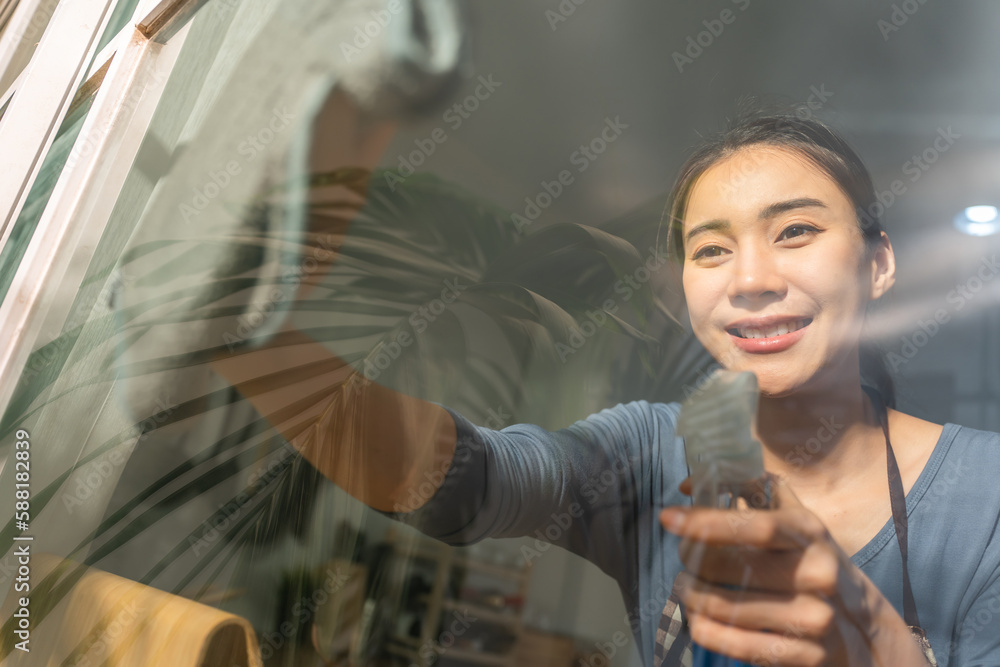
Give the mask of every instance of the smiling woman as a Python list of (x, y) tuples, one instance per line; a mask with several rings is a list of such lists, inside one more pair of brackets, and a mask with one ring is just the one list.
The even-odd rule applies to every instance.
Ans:
[[(877, 216), (858, 215), (878, 201), (870, 176), (857, 154), (832, 130), (818, 121), (779, 116), (749, 120), (703, 146), (690, 158), (677, 179), (671, 201), (669, 242), (674, 258), (684, 265), (685, 294), (701, 294), (719, 283), (720, 273), (705, 270), (717, 266), (726, 266), (721, 273), (733, 276), (726, 288), (730, 296), (742, 298), (742, 307), (760, 310), (761, 301), (782, 299), (781, 306), (724, 329), (760, 327), (813, 319), (810, 310), (829, 295), (794, 296), (800, 303), (789, 303), (783, 298), (788, 288), (787, 268), (797, 269), (797, 274), (816, 289), (851, 274), (857, 280), (838, 283), (837, 289), (867, 290), (868, 294), (856, 294), (854, 305), (840, 304), (853, 312), (826, 312), (824, 326), (834, 327), (825, 343), (859, 341), (864, 308), (891, 288), (895, 270), (892, 248)], [(791, 343), (778, 337), (751, 344), (717, 337), (710, 346), (699, 316), (712, 300), (700, 298), (690, 304), (695, 332), (719, 361), (738, 351), (775, 351)], [(878, 388), (888, 406), (894, 404), (893, 384), (876, 352), (862, 344), (857, 349), (868, 382)], [(759, 332), (742, 336), (736, 331), (734, 338), (759, 339)], [(736, 232), (741, 233), (742, 251), (734, 245)], [(771, 391), (764, 378), (760, 378), (763, 392)], [(712, 199), (721, 205), (711, 210)]]

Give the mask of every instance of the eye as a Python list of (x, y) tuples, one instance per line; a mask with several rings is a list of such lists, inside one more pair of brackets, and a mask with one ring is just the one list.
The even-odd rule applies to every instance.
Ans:
[(692, 257), (695, 260), (704, 258), (719, 257), (724, 251), (724, 249), (718, 246), (713, 245), (709, 245), (701, 248), (694, 253)]
[(780, 240), (790, 239), (802, 236), (814, 232), (819, 231), (814, 227), (807, 224), (793, 224), (783, 230), (777, 239)]

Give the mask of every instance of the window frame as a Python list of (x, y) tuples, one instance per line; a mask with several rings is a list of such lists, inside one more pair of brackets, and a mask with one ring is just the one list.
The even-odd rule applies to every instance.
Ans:
[[(0, 414), (4, 414), (35, 342), (46, 332), (58, 334), (72, 307), (72, 297), (80, 286), (146, 133), (186, 38), (191, 18), (208, 0), (142, 0), (128, 25), (98, 54), (93, 53), (118, 0), (77, 0), (60, 4), (16, 90), (4, 94), (0, 101), (9, 100), (9, 107), (0, 122), (0, 153), (17, 157), (16, 164), (0, 166), (0, 209), (8, 220), (0, 240), (2, 250), (59, 127), (69, 110), (89, 93), (95, 97), (72, 151), (73, 157), (62, 170), (0, 307)], [(154, 58), (161, 75), (151, 82), (145, 68)], [(87, 14), (90, 23), (79, 20)]]

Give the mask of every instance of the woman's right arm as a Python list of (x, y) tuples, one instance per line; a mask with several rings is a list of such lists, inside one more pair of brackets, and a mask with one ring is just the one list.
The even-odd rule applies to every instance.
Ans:
[[(442, 477), (433, 473), (448, 470), (456, 448), (456, 426), (450, 414), (438, 405), (397, 392), (370, 381), (322, 345), (287, 325), (270, 343), (258, 349), (221, 355), (212, 362), (212, 368), (232, 384), (302, 455), (335, 484), (374, 509), (390, 512), (404, 506), (413, 510), (414, 490)], [(419, 493), (424, 502), (434, 494)]]

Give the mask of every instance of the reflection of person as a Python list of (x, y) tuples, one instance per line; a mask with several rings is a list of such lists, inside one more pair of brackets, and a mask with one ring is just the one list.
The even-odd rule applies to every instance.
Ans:
[[(894, 251), (881, 228), (857, 217), (876, 200), (871, 179), (856, 154), (822, 123), (781, 115), (750, 118), (695, 153), (682, 170), (671, 199), (670, 240), (680, 267), (694, 334), (727, 369), (754, 371), (760, 384), (758, 430), (767, 469), (781, 478), (778, 509), (770, 511), (691, 509), (679, 486), (687, 474), (682, 441), (674, 434), (679, 405), (639, 401), (602, 411), (557, 432), (520, 424), (498, 431), (474, 425), (454, 411), (362, 381), (315, 398), (350, 374), (349, 366), (291, 329), (269, 348), (219, 360), (214, 367), (243, 391), (324, 474), (363, 501), (452, 544), (534, 534), (540, 530), (553, 542), (589, 559), (618, 581), (645, 664), (689, 664), (688, 640), (747, 661), (802, 665), (919, 665), (926, 660), (908, 625), (922, 626), (941, 665), (1000, 665), (1000, 538), (995, 538), (1000, 492), (989, 476), (996, 466), (1000, 436), (948, 424), (943, 427), (893, 410), (892, 383), (861, 340), (866, 307), (891, 288), (894, 278)], [(326, 364), (297, 390), (271, 391), (253, 379), (264, 373)], [(750, 579), (733, 580), (750, 563)]]

